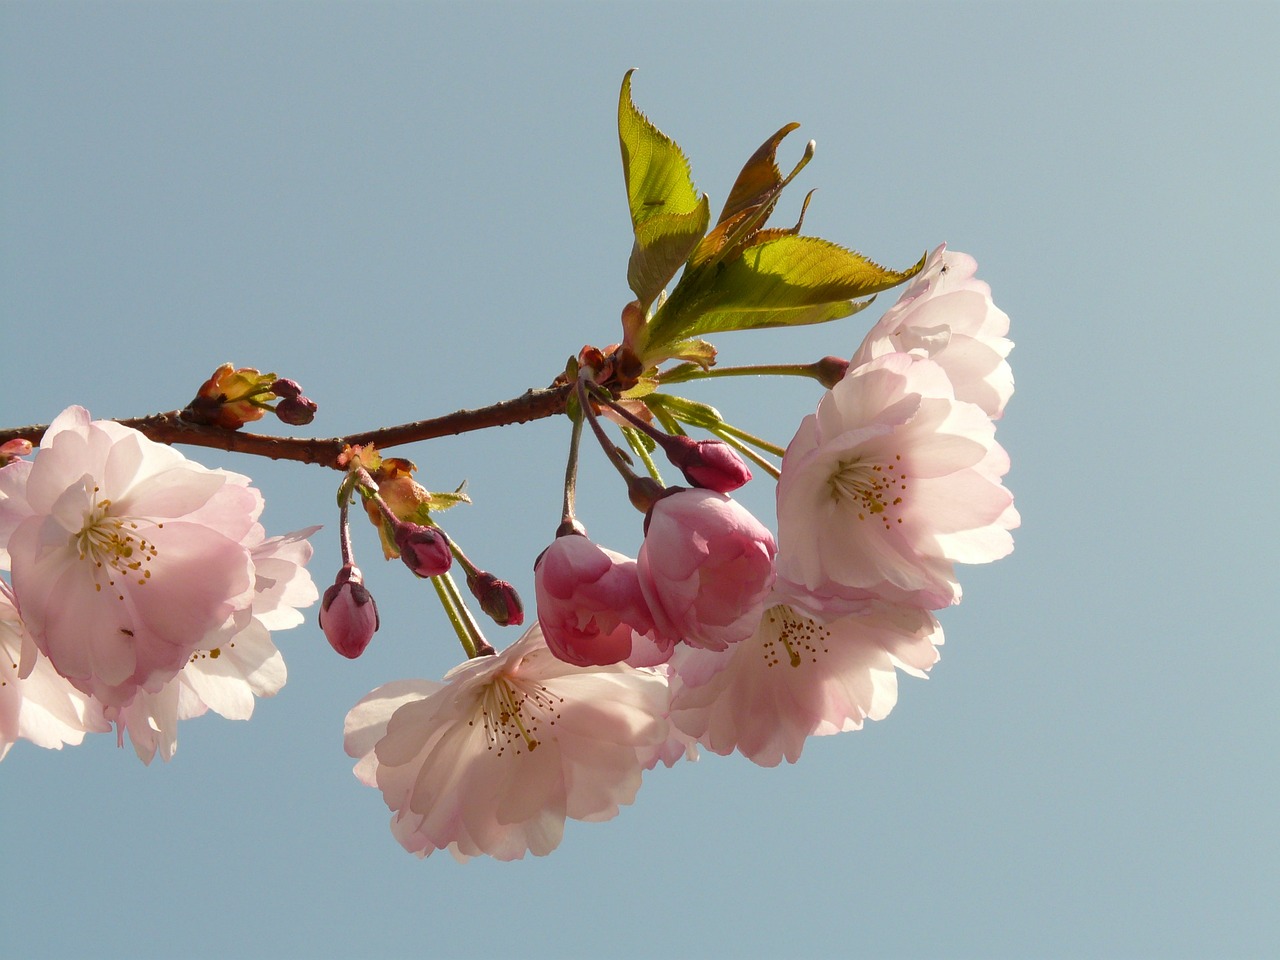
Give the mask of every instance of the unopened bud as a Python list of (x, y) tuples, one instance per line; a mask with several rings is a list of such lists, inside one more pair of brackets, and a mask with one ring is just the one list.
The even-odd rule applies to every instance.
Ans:
[(273, 382), (270, 389), (275, 396), (281, 399), (290, 399), (302, 396), (302, 389), (296, 381), (286, 378), (279, 378)]
[(739, 488), (751, 479), (752, 473), (743, 460), (731, 446), (721, 440), (707, 440), (695, 441), (688, 437), (675, 435), (663, 442), (664, 450), (672, 464), (681, 470), (688, 482), (694, 486), (722, 493), (728, 493)]
[(247, 423), (260, 419), (264, 415), (263, 398), (270, 394), (270, 386), (276, 379), (274, 374), (263, 374), (253, 368), (234, 368), (232, 364), (226, 363), (219, 367), (199, 389), (196, 396), (183, 412), (184, 418), (191, 422), (236, 431)]
[(0, 467), (14, 460), (28, 455), (34, 450), (31, 440), (19, 438), (5, 442), (0, 448)]
[(844, 378), (850, 365), (849, 361), (833, 356), (827, 356), (816, 362), (813, 365), (817, 378), (826, 388), (831, 389)]
[(274, 408), (277, 416), (282, 422), (294, 426), (302, 426), (312, 422), (318, 409), (318, 405), (313, 401), (303, 396), (287, 397), (280, 400)]
[(517, 592), (511, 584), (485, 571), (478, 571), (473, 575), (467, 577), (468, 588), (479, 603), (483, 611), (500, 626), (521, 625), (524, 619), (522, 602)]
[(443, 531), (413, 523), (396, 523), (394, 539), (402, 560), (417, 576), (425, 578), (442, 575), (450, 569), (453, 559), (448, 539)]
[(363, 584), (360, 569), (348, 563), (339, 572), (333, 584), (324, 592), (319, 613), (320, 625), (333, 649), (347, 658), (354, 659), (360, 656), (367, 647), (379, 626), (379, 620), (375, 600)]
[(664, 488), (661, 484), (649, 477), (637, 476), (628, 479), (628, 498), (632, 505), (639, 511), (647, 515), (655, 502), (671, 493), (673, 488)]

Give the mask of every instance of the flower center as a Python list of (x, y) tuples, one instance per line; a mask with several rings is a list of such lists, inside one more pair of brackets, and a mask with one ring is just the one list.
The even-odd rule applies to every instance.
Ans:
[[(156, 546), (140, 533), (141, 525), (135, 518), (110, 516), (111, 500), (103, 499), (98, 501), (86, 517), (84, 525), (74, 539), (81, 560), (89, 560), (106, 578), (108, 586), (117, 591), (118, 598), (124, 600), (116, 580), (134, 579), (138, 585), (145, 585), (152, 575), (148, 565), (159, 555)], [(102, 583), (95, 583), (95, 589), (101, 591)], [(155, 524), (158, 529), (164, 524)], [(96, 486), (94, 492), (100, 492)]]
[(877, 516), (887, 529), (891, 529), (891, 521), (901, 524), (903, 518), (893, 516), (902, 504), (907, 490), (906, 475), (902, 472), (901, 455), (895, 453), (893, 461), (887, 464), (873, 463), (856, 459), (838, 462), (828, 481), (832, 499), (848, 501), (858, 508), (858, 520), (863, 521)]
[(798, 669), (806, 659), (815, 664), (819, 655), (828, 653), (827, 642), (831, 634), (826, 628), (810, 618), (801, 615), (788, 605), (777, 605), (767, 610), (763, 616), (770, 627), (763, 645), (763, 654), (768, 667), (777, 666), (785, 658), (791, 667)]
[(486, 686), (481, 703), (482, 719), (490, 750), (496, 750), (501, 757), (509, 748), (515, 756), (537, 749), (544, 735), (543, 726), (552, 727), (560, 715), (559, 706), (564, 703), (563, 698), (552, 695), (543, 685), (522, 683), (507, 677), (499, 677)]

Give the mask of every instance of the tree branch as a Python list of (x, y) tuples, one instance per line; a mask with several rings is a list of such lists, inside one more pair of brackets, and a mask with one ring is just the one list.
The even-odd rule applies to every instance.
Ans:
[[(337, 459), (347, 445), (372, 443), (384, 448), (498, 426), (528, 422), (562, 413), (571, 384), (539, 390), (529, 390), (519, 397), (480, 408), (459, 410), (439, 417), (327, 439), (280, 437), (234, 431), (191, 423), (182, 419), (181, 410), (115, 421), (161, 443), (207, 447), (279, 460), (289, 460), (339, 469)], [(48, 424), (0, 429), (0, 444), (13, 439), (27, 439), (38, 445), (47, 429)]]

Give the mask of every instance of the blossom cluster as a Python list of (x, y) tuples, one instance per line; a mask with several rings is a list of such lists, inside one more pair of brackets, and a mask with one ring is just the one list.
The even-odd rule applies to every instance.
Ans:
[(177, 746), (177, 723), (211, 710), (227, 718), (248, 719), (256, 697), (272, 697), (285, 683), (287, 670), (269, 632), (302, 624), (301, 609), (316, 601), (318, 593), (305, 567), (313, 552), (307, 538), (316, 528), (269, 539), (258, 521), (264, 500), (246, 476), (205, 467), (121, 424), (95, 420), (81, 407), (69, 407), (50, 424), (33, 459), (24, 459), (29, 449), (11, 451), (0, 471), (0, 568), (10, 579), (0, 579), (0, 758), (20, 738), (51, 749), (82, 742), (86, 734), (114, 730), (121, 745), (126, 734), (144, 764), (158, 755), (169, 761)]
[[(571, 525), (541, 555), (535, 569), (537, 620), (518, 641), (500, 654), (470, 659), (439, 682), (397, 681), (371, 692), (346, 717), (346, 745), (360, 780), (382, 791), (398, 842), (421, 857), (443, 849), (462, 859), (483, 853), (503, 860), (545, 854), (559, 843), (566, 819), (602, 821), (633, 801), (644, 769), (696, 755), (697, 746), (770, 766), (799, 759), (807, 738), (854, 730), (888, 715), (897, 701), (897, 671), (922, 678), (937, 660), (943, 634), (933, 612), (961, 600), (954, 564), (991, 562), (1010, 552), (1018, 515), (1002, 481), (1010, 463), (994, 432), (1013, 390), (1007, 316), (995, 306), (972, 258), (939, 248), (866, 337), (786, 447), (776, 485), (776, 533), (728, 495), (751, 474), (721, 447), (705, 458), (684, 444), (674, 461), (692, 486), (666, 488), (648, 499), (642, 543), (635, 559), (593, 542)], [(620, 408), (617, 419), (624, 425), (636, 418)]]

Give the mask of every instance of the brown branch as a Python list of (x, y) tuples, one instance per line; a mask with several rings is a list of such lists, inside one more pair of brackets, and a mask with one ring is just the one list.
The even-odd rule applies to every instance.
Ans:
[[(440, 417), (328, 439), (275, 437), (195, 424), (182, 419), (181, 410), (116, 421), (142, 433), (157, 442), (207, 447), (279, 460), (289, 460), (339, 469), (337, 459), (347, 445), (372, 443), (384, 448), (483, 429), (546, 418), (563, 412), (570, 385), (540, 390), (530, 390), (518, 397), (481, 408), (460, 410)], [(0, 444), (13, 439), (27, 439), (38, 445), (49, 425), (33, 425), (19, 428), (0, 429)]]

